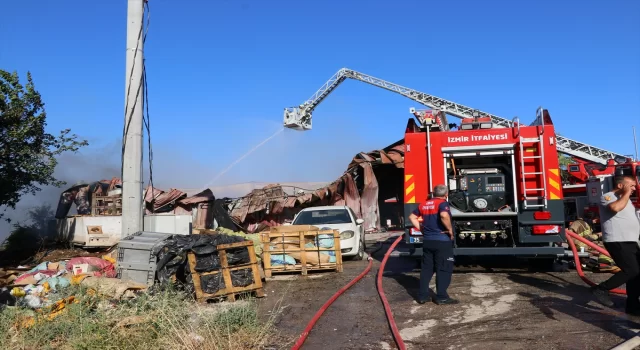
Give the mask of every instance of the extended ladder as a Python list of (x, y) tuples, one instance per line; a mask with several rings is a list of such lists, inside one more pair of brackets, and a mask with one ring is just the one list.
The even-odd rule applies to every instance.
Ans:
[[(390, 82), (356, 71), (346, 68), (342, 68), (336, 73), (304, 103), (295, 107), (284, 108), (284, 127), (299, 130), (310, 130), (312, 126), (312, 114), (316, 107), (345, 80), (350, 79), (363, 82), (404, 96), (429, 108), (439, 110), (443, 112), (442, 118), (443, 130), (448, 130), (447, 114), (459, 118), (466, 118), (473, 117), (476, 112), (481, 117), (490, 117), (495, 127), (503, 127), (510, 128), (515, 126), (510, 120), (451, 101)], [(608, 159), (627, 158), (627, 156), (609, 151), (567, 138), (556, 133), (555, 145), (559, 152), (581, 159), (600, 164), (607, 164)], [(544, 115), (541, 113), (532, 126), (543, 124)]]
[[(543, 140), (544, 140), (544, 119), (542, 115), (543, 109), (539, 108), (536, 113), (539, 117), (541, 121), (540, 127), (540, 131), (537, 138), (527, 138), (520, 135), (520, 125), (518, 122), (518, 132), (520, 143), (520, 163), (523, 193), (523, 209), (538, 208), (547, 209), (548, 202), (547, 197), (547, 176), (545, 164), (545, 156)], [(527, 176), (537, 175), (542, 178), (542, 188), (527, 188)], [(525, 172), (525, 161), (530, 159), (536, 159), (538, 165), (534, 172)], [(534, 155), (530, 156), (525, 155), (525, 143), (531, 147), (535, 147), (537, 150)]]

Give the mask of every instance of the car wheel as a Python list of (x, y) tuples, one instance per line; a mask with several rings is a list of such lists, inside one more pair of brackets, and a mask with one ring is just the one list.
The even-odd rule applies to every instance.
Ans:
[(364, 242), (361, 240), (359, 243), (358, 249), (358, 253), (355, 255), (353, 260), (363, 260), (365, 256), (365, 249)]

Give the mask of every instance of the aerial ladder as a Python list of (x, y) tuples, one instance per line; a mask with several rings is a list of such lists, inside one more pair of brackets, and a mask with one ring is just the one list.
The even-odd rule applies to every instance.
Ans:
[[(284, 108), (284, 127), (296, 130), (310, 130), (312, 126), (312, 113), (318, 105), (346, 79), (351, 79), (363, 82), (402, 95), (435, 111), (441, 111), (442, 118), (440, 126), (442, 130), (448, 130), (450, 126), (446, 118), (445, 113), (461, 119), (470, 118), (490, 118), (495, 127), (513, 127), (513, 121), (425, 93), (396, 84), (362, 73), (343, 67), (318, 89), (309, 99), (299, 106)], [(606, 165), (609, 160), (613, 159), (619, 163), (629, 160), (627, 156), (622, 155), (567, 138), (556, 133), (556, 147), (559, 152), (567, 155), (594, 163)], [(547, 113), (538, 113), (532, 125), (548, 124), (551, 120)], [(418, 114), (412, 107), (411, 113)]]

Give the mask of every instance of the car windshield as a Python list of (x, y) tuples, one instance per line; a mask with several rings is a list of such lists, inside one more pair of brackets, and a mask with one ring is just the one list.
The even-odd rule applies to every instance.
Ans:
[(333, 224), (340, 224), (351, 223), (351, 219), (346, 209), (327, 209), (325, 210), (314, 210), (304, 211), (300, 212), (292, 224), (295, 225), (310, 225)]

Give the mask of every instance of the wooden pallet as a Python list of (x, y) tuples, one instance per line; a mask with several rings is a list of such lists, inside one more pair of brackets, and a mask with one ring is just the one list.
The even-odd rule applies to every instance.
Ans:
[[(309, 271), (325, 271), (329, 270), (337, 272), (343, 272), (342, 257), (341, 253), (339, 232), (336, 230), (321, 230), (315, 226), (307, 225), (293, 225), (289, 226), (282, 226), (272, 227), (269, 231), (261, 233), (261, 240), (263, 244), (263, 266), (266, 279), (271, 278), (274, 273), (300, 272), (303, 275), (307, 275)], [(309, 240), (315, 242), (318, 235), (328, 235), (333, 236), (334, 247), (330, 248), (308, 247), (305, 246)], [(272, 265), (271, 260), (271, 255), (280, 255), (283, 254), (295, 257), (297, 263), (294, 265)], [(321, 262), (327, 255), (321, 254), (322, 251), (333, 252), (335, 256), (335, 262)]]
[[(192, 252), (188, 252), (188, 260), (197, 301), (202, 302), (213, 299), (224, 298), (230, 301), (235, 301), (237, 295), (245, 293), (254, 293), (258, 297), (264, 297), (261, 278), (258, 267), (254, 246), (252, 241), (247, 241), (235, 243), (219, 245), (217, 247), (220, 260), (221, 270), (201, 273), (196, 272), (196, 255)], [(207, 293), (203, 291), (201, 281), (202, 276), (214, 275), (221, 274), (224, 282), (225, 288), (219, 290), (215, 293)], [(227, 250), (241, 248), (244, 247), (248, 248), (250, 263), (229, 266), (227, 256)], [(254, 282), (250, 285), (243, 287), (237, 287), (232, 285), (231, 271), (250, 269)]]
[(91, 215), (94, 216), (122, 215), (122, 198), (119, 194), (118, 196), (92, 196)]

